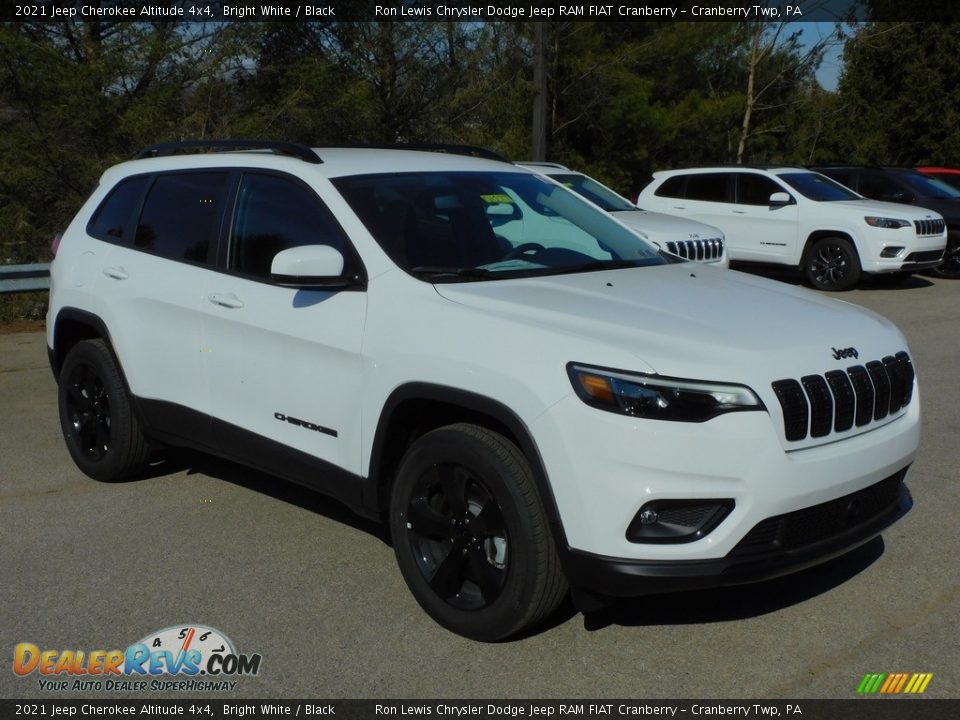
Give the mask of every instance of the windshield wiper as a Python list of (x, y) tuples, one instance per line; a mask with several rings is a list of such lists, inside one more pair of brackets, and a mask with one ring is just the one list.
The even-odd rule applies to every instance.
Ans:
[(495, 274), (491, 271), (483, 268), (475, 267), (455, 267), (433, 266), (417, 266), (409, 269), (409, 272), (419, 277), (438, 279), (443, 277), (473, 279), (479, 280), (492, 278)]

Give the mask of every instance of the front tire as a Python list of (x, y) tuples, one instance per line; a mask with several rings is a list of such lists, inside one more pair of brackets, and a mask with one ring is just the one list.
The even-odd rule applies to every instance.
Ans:
[(62, 366), (59, 379), (58, 402), (60, 421), (68, 451), (78, 468), (88, 476), (97, 480), (109, 482), (125, 479), (142, 470), (147, 463), (150, 448), (141, 430), (119, 371), (108, 348), (102, 339), (80, 341), (69, 351)]
[(827, 237), (815, 241), (808, 250), (804, 259), (804, 273), (808, 282), (816, 289), (827, 291), (843, 291), (854, 287), (859, 281), (861, 274), (861, 265), (855, 249), (848, 240), (838, 237)]
[(475, 425), (458, 423), (429, 432), (412, 444), (401, 462), (391, 494), (390, 528), (397, 561), (404, 579), (419, 604), (437, 623), (465, 637), (490, 642), (502, 640), (544, 620), (555, 611), (568, 589), (529, 465), (519, 449), (502, 435)]

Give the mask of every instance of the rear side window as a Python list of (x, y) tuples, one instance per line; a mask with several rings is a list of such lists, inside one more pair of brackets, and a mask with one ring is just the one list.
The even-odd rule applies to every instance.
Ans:
[(770, 205), (769, 198), (773, 193), (784, 192), (783, 188), (773, 181), (762, 175), (750, 173), (738, 173), (738, 202), (742, 204), (765, 206)]
[(195, 172), (159, 175), (147, 195), (136, 232), (135, 247), (172, 259), (206, 263), (211, 241), (218, 232), (223, 210), (228, 174), (224, 172)]
[(687, 175), (686, 198), (692, 200), (723, 202), (728, 202), (728, 173), (705, 173), (705, 174)]
[(683, 189), (685, 177), (681, 175), (669, 178), (660, 185), (655, 192), (655, 196), (679, 198), (684, 197)]
[(124, 179), (108, 194), (94, 213), (87, 227), (87, 233), (93, 237), (110, 242), (132, 245), (132, 225), (148, 182), (148, 175)]
[(314, 192), (297, 181), (274, 175), (248, 173), (242, 177), (236, 208), (230, 244), (230, 269), (260, 278), (270, 279), (271, 262), (277, 253), (290, 248), (308, 245), (329, 245), (349, 259), (343, 232), (331, 213)]

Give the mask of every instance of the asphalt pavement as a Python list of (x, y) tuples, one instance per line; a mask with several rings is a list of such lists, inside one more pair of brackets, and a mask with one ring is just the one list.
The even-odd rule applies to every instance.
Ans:
[[(960, 698), (960, 561), (958, 442), (960, 425), (957, 379), (960, 360), (960, 282), (916, 277), (902, 285), (872, 283), (837, 297), (875, 310), (894, 320), (907, 335), (918, 371), (923, 412), (923, 445), (908, 480), (916, 507), (879, 539), (843, 558), (796, 575), (758, 585), (629, 601), (587, 618), (567, 604), (549, 626), (502, 645), (473, 643), (442, 630), (421, 611), (401, 580), (386, 533), (334, 502), (270, 477), (204, 455), (183, 453), (154, 468), (147, 478), (116, 484), (97, 483), (78, 472), (63, 446), (57, 419), (56, 387), (46, 359), (42, 332), (0, 335), (0, 698), (51, 698), (34, 673), (20, 678), (11, 671), (15, 645), (31, 642), (41, 649), (120, 650), (170, 625), (203, 625), (223, 631), (240, 653), (262, 655), (258, 675), (239, 678), (235, 690), (213, 693), (220, 698), (387, 698), (852, 698), (866, 672), (933, 672), (926, 697)], [(91, 697), (130, 697), (129, 693), (94, 692)], [(191, 693), (157, 693), (189, 700)]]

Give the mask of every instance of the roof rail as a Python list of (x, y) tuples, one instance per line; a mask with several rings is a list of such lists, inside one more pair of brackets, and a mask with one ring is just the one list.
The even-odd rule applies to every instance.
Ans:
[(236, 150), (254, 150), (259, 149), (270, 150), (277, 154), (296, 158), (312, 164), (319, 164), (323, 161), (311, 148), (297, 143), (263, 140), (189, 140), (157, 144), (146, 148), (137, 155), (136, 159), (171, 156), (182, 150), (201, 149)]
[(344, 144), (330, 145), (331, 148), (380, 149), (422, 151), (426, 151), (476, 157), (504, 162), (511, 162), (501, 155), (484, 147), (457, 144), (435, 143), (384, 143), (382, 144)]
[(558, 163), (541, 161), (519, 161), (515, 163), (522, 166), (539, 167), (563, 170), (570, 170), (567, 166)]

